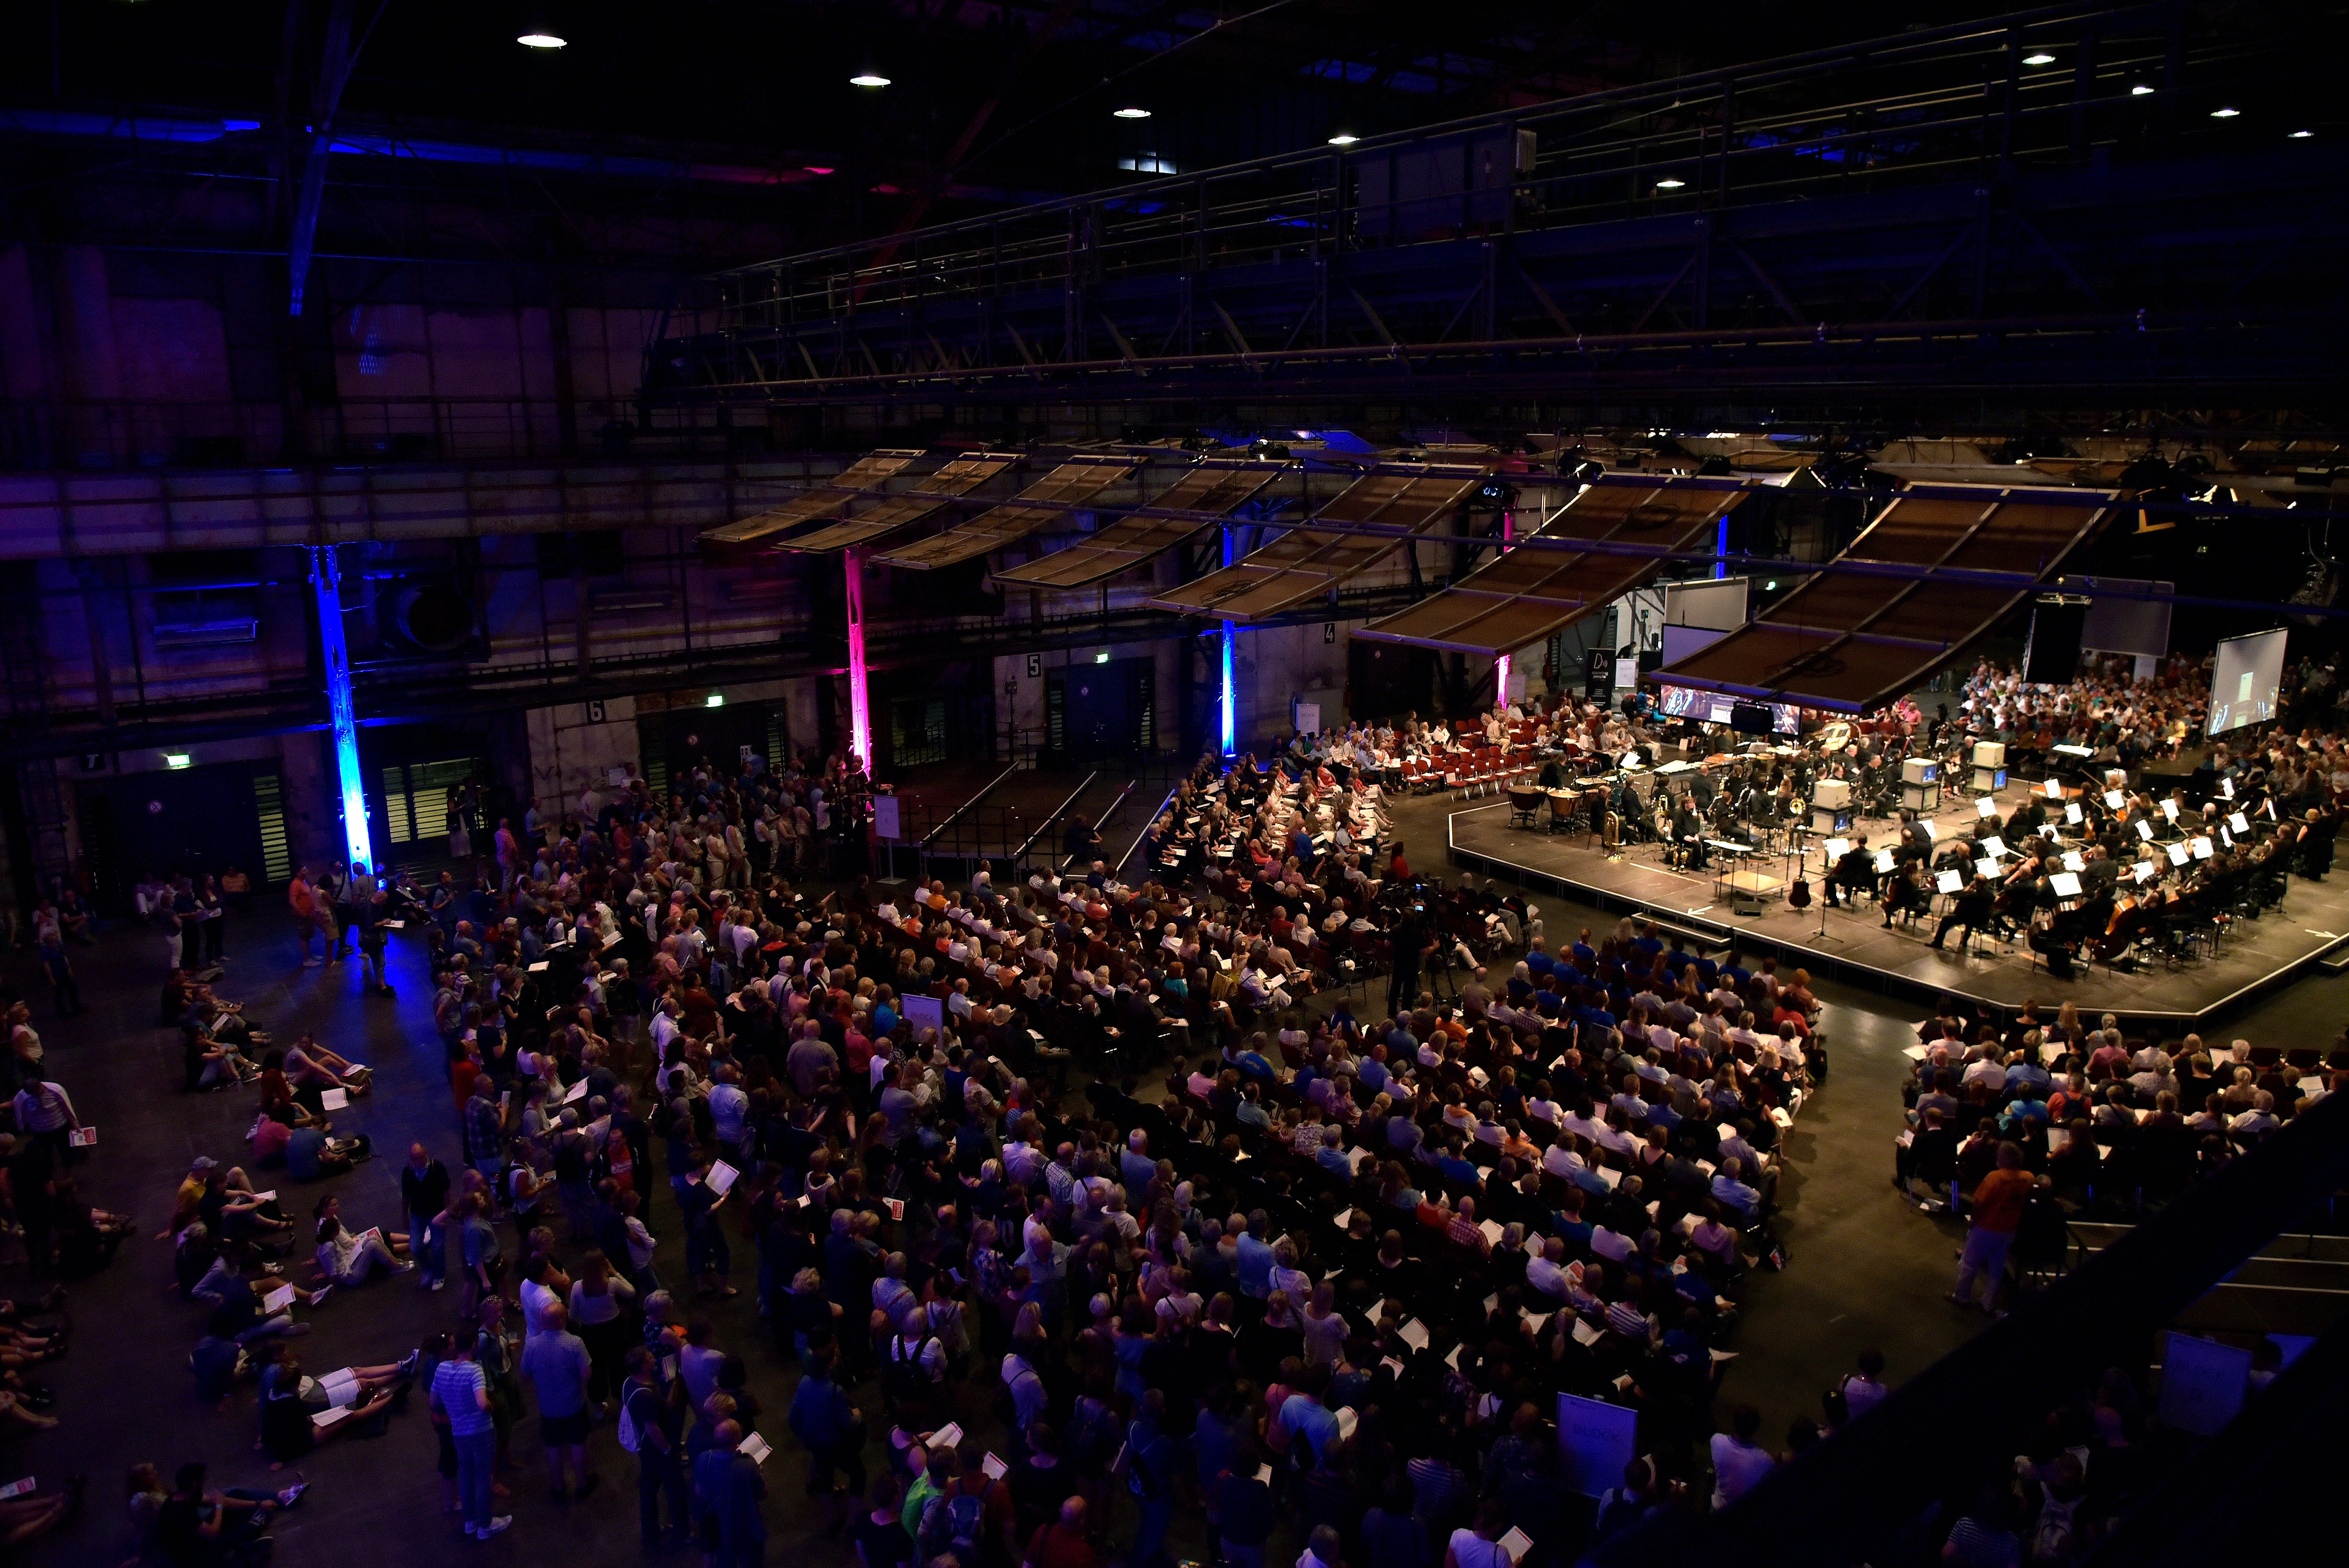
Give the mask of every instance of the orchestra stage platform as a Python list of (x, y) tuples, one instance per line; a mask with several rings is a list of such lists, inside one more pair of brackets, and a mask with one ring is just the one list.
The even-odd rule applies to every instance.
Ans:
[[(2057, 981), (2028, 947), (1980, 937), (1972, 953), (1960, 953), (1955, 930), (1942, 953), (1929, 945), (1936, 919), (1887, 929), (1871, 904), (1854, 913), (1827, 909), (1823, 932), (1818, 854), (1809, 860), (1815, 902), (1807, 911), (1792, 911), (1783, 898), (1788, 863), (1784, 856), (1755, 857), (1749, 864), (1777, 886), (1738, 908), (1720, 892), (1715, 872), (1670, 870), (1658, 845), (1630, 847), (1609, 854), (1583, 837), (1510, 825), (1510, 805), (1504, 799), (1457, 809), (1447, 819), (1450, 859), (1462, 869), (1508, 877), (1531, 889), (1554, 891), (1611, 913), (1647, 913), (1707, 935), (1735, 939), (1741, 951), (1929, 1005), (1947, 992), (2004, 1014), (2034, 998), (2046, 1016), (2066, 1000), (2091, 1017), (2103, 1011), (2184, 1032), (2199, 1027), (2349, 942), (2349, 874), (2316, 882), (2294, 876), (2282, 906), (2233, 926), (2213, 956), (2198, 957), (2175, 969), (2141, 963), (2133, 974), (2083, 964), (2069, 981)], [(1547, 920), (1547, 943), (1554, 952), (1576, 939), (1567, 922)], [(1889, 841), (1889, 825), (1864, 824), (1879, 843)]]

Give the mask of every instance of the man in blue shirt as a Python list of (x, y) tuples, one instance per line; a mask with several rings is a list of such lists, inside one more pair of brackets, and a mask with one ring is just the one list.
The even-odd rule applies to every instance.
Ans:
[(1543, 949), (1542, 939), (1537, 936), (1529, 944), (1524, 962), (1537, 984), (1553, 973), (1556, 966), (1555, 961)]
[(1321, 1403), (1330, 1385), (1330, 1367), (1325, 1364), (1308, 1368), (1295, 1392), (1281, 1405), (1278, 1414), (1280, 1424), (1293, 1435), (1303, 1435), (1310, 1444), (1318, 1463), (1325, 1460), (1329, 1447), (1340, 1437), (1338, 1417)]
[(1245, 1228), (1237, 1243), (1236, 1273), (1242, 1293), (1260, 1301), (1270, 1295), (1270, 1274), (1275, 1260), (1273, 1250), (1263, 1235), (1269, 1224), (1268, 1213), (1261, 1209), (1250, 1213), (1244, 1222)]

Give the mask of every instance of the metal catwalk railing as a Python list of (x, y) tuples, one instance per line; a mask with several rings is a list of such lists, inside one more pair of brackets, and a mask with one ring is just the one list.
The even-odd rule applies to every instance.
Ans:
[[(853, 324), (957, 301), (1063, 294), (1063, 321), (1044, 341), (989, 326), (987, 363), (1072, 362), (1099, 325), (1090, 295), (1123, 278), (1344, 254), (1432, 239), (1492, 236), (1615, 219), (1707, 211), (1809, 195), (1867, 192), (2119, 157), (2190, 155), (2242, 144), (2231, 120), (2210, 113), (2272, 85), (2272, 65), (2293, 46), (2292, 33), (2162, 5), (2052, 7), (1862, 42), (1182, 175), (796, 255), (715, 275), (677, 315), (647, 369), (647, 390), (677, 394), (871, 371), (872, 352), (841, 334)], [(1220, 345), (1241, 335), (1206, 301), (1194, 325)], [(1100, 349), (1125, 361), (1150, 357), (1111, 328)], [(1286, 343), (1278, 350), (1315, 346), (1302, 320)], [(683, 380), (661, 368), (687, 346)]]

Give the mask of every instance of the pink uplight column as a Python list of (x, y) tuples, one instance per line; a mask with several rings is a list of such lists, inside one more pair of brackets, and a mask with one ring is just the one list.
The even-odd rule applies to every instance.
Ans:
[(868, 778), (873, 767), (863, 591), (865, 550), (860, 548), (848, 551), (844, 563), (850, 712), (850, 748)]
[[(1508, 701), (1506, 693), (1511, 671), (1512, 655), (1505, 652), (1497, 655), (1495, 663), (1496, 703), (1505, 708)], [(1505, 510), (1502, 517), (1504, 551), (1514, 537), (1514, 511)]]

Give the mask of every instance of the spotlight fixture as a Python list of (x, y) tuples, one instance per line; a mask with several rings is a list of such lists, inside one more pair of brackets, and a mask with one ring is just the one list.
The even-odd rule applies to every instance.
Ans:
[(2034, 67), (2051, 65), (2055, 62), (2055, 57), (2043, 50), (2025, 57), (2022, 60), (2023, 65)]
[(1136, 106), (1129, 106), (1114, 109), (1112, 117), (1123, 119), (1140, 119), (1151, 118), (1152, 110)]
[(725, 698), (722, 693), (713, 693), (708, 695), (705, 700), (705, 707), (711, 708), (722, 707), (725, 703)]
[(1361, 139), (1352, 133), (1342, 132), (1328, 138), (1328, 145), (1342, 147), (1353, 145)]
[(165, 753), (163, 758), (167, 768), (172, 769), (182, 769), (191, 766), (191, 755), (186, 753)]
[(2231, 119), (2239, 116), (2240, 110), (2233, 107), (2221, 107), (2210, 111), (2210, 118), (2222, 119)]
[(2302, 129), (2288, 133), (2290, 139), (2305, 139), (2313, 138), (2313, 131)]
[(545, 31), (532, 31), (520, 35), (516, 40), (521, 46), (535, 49), (559, 49), (566, 46), (568, 40), (558, 35)]
[(882, 88), (891, 85), (891, 78), (870, 70), (864, 70), (850, 77), (851, 85), (867, 88)]
[(2156, 90), (2152, 86), (2143, 83), (2137, 83), (2131, 86), (2129, 90), (2132, 97), (2152, 96)]
[(1667, 178), (1656, 181), (1654, 188), (1661, 191), (1670, 191), (1684, 188), (1684, 181), (1675, 178)]

